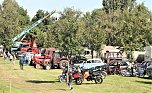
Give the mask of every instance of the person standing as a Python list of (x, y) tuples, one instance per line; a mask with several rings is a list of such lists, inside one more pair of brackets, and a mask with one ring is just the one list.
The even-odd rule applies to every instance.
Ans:
[(10, 59), (11, 64), (13, 60), (13, 57), (11, 53), (9, 57)]
[(67, 71), (68, 77), (68, 85), (70, 88), (71, 91), (73, 89), (72, 85), (73, 79), (73, 71), (72, 66), (71, 64), (68, 68), (68, 73)]
[(5, 51), (3, 54), (4, 59), (4, 63), (6, 61), (7, 57), (7, 55)]
[(13, 60), (13, 64), (17, 63), (16, 62), (16, 59), (15, 52), (12, 52)]
[(25, 61), (25, 60), (24, 56), (21, 56), (20, 59), (19, 63), (21, 71), (22, 69), (23, 71), (23, 65)]

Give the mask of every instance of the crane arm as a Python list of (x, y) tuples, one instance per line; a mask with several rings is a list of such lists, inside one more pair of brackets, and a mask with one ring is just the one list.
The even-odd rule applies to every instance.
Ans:
[(14, 42), (20, 38), (24, 35), (30, 32), (30, 30), (31, 30), (43, 21), (43, 20), (52, 15), (57, 11), (55, 10), (53, 11), (49, 14), (43, 18), (37, 21), (24, 30), (19, 34), (15, 37), (13, 38), (13, 42)]

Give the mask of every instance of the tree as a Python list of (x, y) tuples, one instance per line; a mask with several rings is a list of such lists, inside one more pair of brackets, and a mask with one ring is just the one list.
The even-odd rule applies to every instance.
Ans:
[[(34, 36), (35, 35), (36, 35), (35, 39), (38, 41), (37, 44), (38, 46), (43, 47), (50, 47), (47, 45), (50, 45), (46, 43), (49, 43), (47, 42), (52, 40), (48, 40), (47, 39), (47, 32), (51, 30), (49, 29), (53, 29), (51, 27), (53, 23), (54, 17), (49, 17), (45, 19), (36, 27), (35, 26), (35, 30), (34, 28), (32, 32)], [(49, 14), (49, 12), (47, 11), (41, 10), (39, 9), (36, 14), (32, 19), (32, 23), (33, 23), (43, 18)]]
[(143, 50), (144, 47), (150, 44), (151, 44), (148, 38), (150, 38), (152, 37), (148, 35), (151, 34), (152, 28), (152, 20), (151, 22), (152, 13), (149, 11), (148, 10), (142, 3), (141, 5), (137, 5), (132, 11), (128, 12), (127, 11), (122, 14), (120, 21), (121, 21), (119, 25), (122, 28), (118, 31), (120, 36), (117, 37), (122, 37), (118, 39), (120, 39), (120, 44), (121, 42), (122, 46), (124, 46), (126, 50), (131, 50), (129, 51), (138, 50)]
[(83, 35), (85, 36), (83, 36), (84, 38), (84, 42), (85, 46), (89, 48), (90, 50), (91, 48), (92, 59), (93, 57), (93, 53), (94, 49), (96, 51), (100, 49), (102, 44), (104, 43), (105, 39), (105, 34), (102, 28), (103, 26), (102, 17), (103, 19), (103, 12), (101, 9), (97, 9), (93, 11), (91, 15), (88, 11), (84, 16), (85, 28)]
[(133, 9), (136, 4), (136, 2), (135, 2), (136, 0), (103, 0), (102, 5), (103, 3), (103, 8), (105, 12), (104, 16), (104, 20), (103, 20), (105, 25), (106, 37), (106, 42), (105, 40), (106, 45), (110, 45), (117, 46), (121, 44), (118, 42), (117, 41), (119, 37), (117, 37), (118, 32), (119, 34), (119, 29), (121, 29), (118, 24), (119, 24), (119, 17), (121, 17), (121, 15), (123, 12), (130, 11)]
[(55, 40), (54, 42), (51, 42), (55, 44), (58, 49), (66, 51), (71, 55), (74, 54), (79, 51), (80, 45), (79, 41), (78, 43), (78, 37), (79, 39), (78, 33), (80, 29), (79, 30), (81, 23), (80, 25), (81, 12), (73, 9), (71, 8), (67, 8), (62, 12), (60, 12), (60, 16), (61, 15), (52, 28), (53, 28), (51, 32), (49, 32), (48, 37)]
[(29, 16), (28, 18), (27, 13), (23, 8), (19, 7), (19, 6), (15, 0), (4, 0), (3, 4), (2, 2), (0, 17), (0, 30), (1, 28), (0, 32), (1, 32), (0, 36), (1, 40), (0, 42), (6, 49), (6, 47), (10, 47), (12, 45), (12, 41), (11, 41), (13, 37), (14, 37), (23, 30), (21, 29), (25, 27), (23, 26), (26, 25), (29, 23)]
[(115, 11), (118, 10), (123, 10), (121, 11), (128, 9), (126, 10), (131, 10), (135, 4), (135, 1), (137, 0), (103, 0), (102, 3), (104, 9), (106, 13), (110, 13)]

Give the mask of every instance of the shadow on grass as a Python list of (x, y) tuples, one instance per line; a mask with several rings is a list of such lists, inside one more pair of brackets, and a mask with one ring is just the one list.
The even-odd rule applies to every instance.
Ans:
[(152, 78), (150, 77), (140, 77), (138, 78), (145, 79), (152, 80)]
[(17, 68), (13, 69), (14, 70), (22, 70), (20, 69), (15, 69)]
[(134, 81), (136, 82), (146, 84), (152, 85), (152, 81)]
[(67, 89), (57, 89), (55, 90), (67, 91)]
[(36, 80), (26, 80), (26, 82), (39, 84), (42, 83), (55, 83), (59, 81), (48, 81)]
[(81, 84), (88, 85), (92, 85), (96, 83), (83, 83)]

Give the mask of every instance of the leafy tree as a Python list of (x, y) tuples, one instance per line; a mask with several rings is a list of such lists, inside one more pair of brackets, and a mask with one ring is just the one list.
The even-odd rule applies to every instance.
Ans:
[(135, 4), (135, 1), (137, 0), (103, 0), (102, 3), (103, 7), (106, 12), (106, 13), (110, 13), (115, 11), (116, 10), (122, 10), (122, 11), (127, 9), (130, 10), (132, 9)]
[[(34, 28), (36, 29), (33, 29), (33, 34), (34, 34), (37, 36), (35, 37), (38, 42), (37, 41), (38, 46), (43, 47), (48, 47), (48, 43), (47, 45), (48, 40), (46, 39), (47, 37), (47, 33), (45, 32), (50, 31), (48, 30), (52, 28), (50, 28), (53, 23), (53, 19), (55, 18), (52, 17), (47, 17), (49, 18), (45, 18), (37, 27)], [(43, 10), (41, 10), (39, 9), (36, 14), (32, 19), (32, 23), (33, 23), (43, 18), (49, 14), (49, 13), (47, 10), (46, 12)]]
[(151, 22), (152, 24), (151, 17), (152, 15), (150, 11), (148, 11), (148, 9), (142, 4), (137, 6), (131, 10), (133, 11), (127, 12), (127, 11), (122, 14), (120, 21), (121, 21), (119, 26), (122, 28), (119, 30), (119, 35), (121, 36), (118, 36), (120, 40), (120, 44), (121, 42), (122, 46), (124, 46), (126, 50), (143, 50), (144, 47), (150, 44), (151, 44), (148, 38), (150, 38), (152, 37), (148, 35), (151, 34), (152, 29), (152, 25)]
[(90, 50), (91, 48), (92, 59), (93, 57), (93, 53), (94, 49), (96, 51), (100, 49), (102, 44), (104, 43), (105, 39), (105, 34), (102, 28), (103, 26), (102, 17), (103, 19), (103, 12), (101, 9), (97, 9), (93, 11), (91, 15), (88, 11), (84, 16), (85, 26), (85, 30), (83, 34), (84, 42), (85, 46), (89, 48)]
[(12, 41), (11, 41), (13, 37), (17, 36), (16, 35), (22, 31), (22, 27), (25, 27), (22, 25), (28, 24), (29, 22), (29, 18), (26, 13), (27, 13), (26, 10), (22, 9), (24, 8), (19, 7), (19, 6), (15, 0), (4, 0), (3, 4), (2, 2), (0, 17), (0, 30), (1, 28), (0, 33), (0, 38), (1, 38), (0, 42), (3, 46), (4, 44), (5, 49), (7, 46), (8, 48), (12, 45)]
[(75, 10), (71, 8), (67, 8), (62, 12), (60, 12), (60, 16), (61, 15), (59, 19), (58, 19), (53, 27), (53, 30), (51, 32), (50, 31), (48, 35), (50, 35), (49, 37), (54, 40), (56, 41), (52, 42), (53, 43), (57, 46), (56, 47), (60, 49), (61, 50), (67, 51), (68, 53), (72, 55), (73, 54), (75, 54), (78, 50), (79, 52), (80, 43), (78, 41), (78, 33), (80, 29), (79, 28), (81, 24), (78, 23), (80, 23), (81, 13), (80, 11)]

